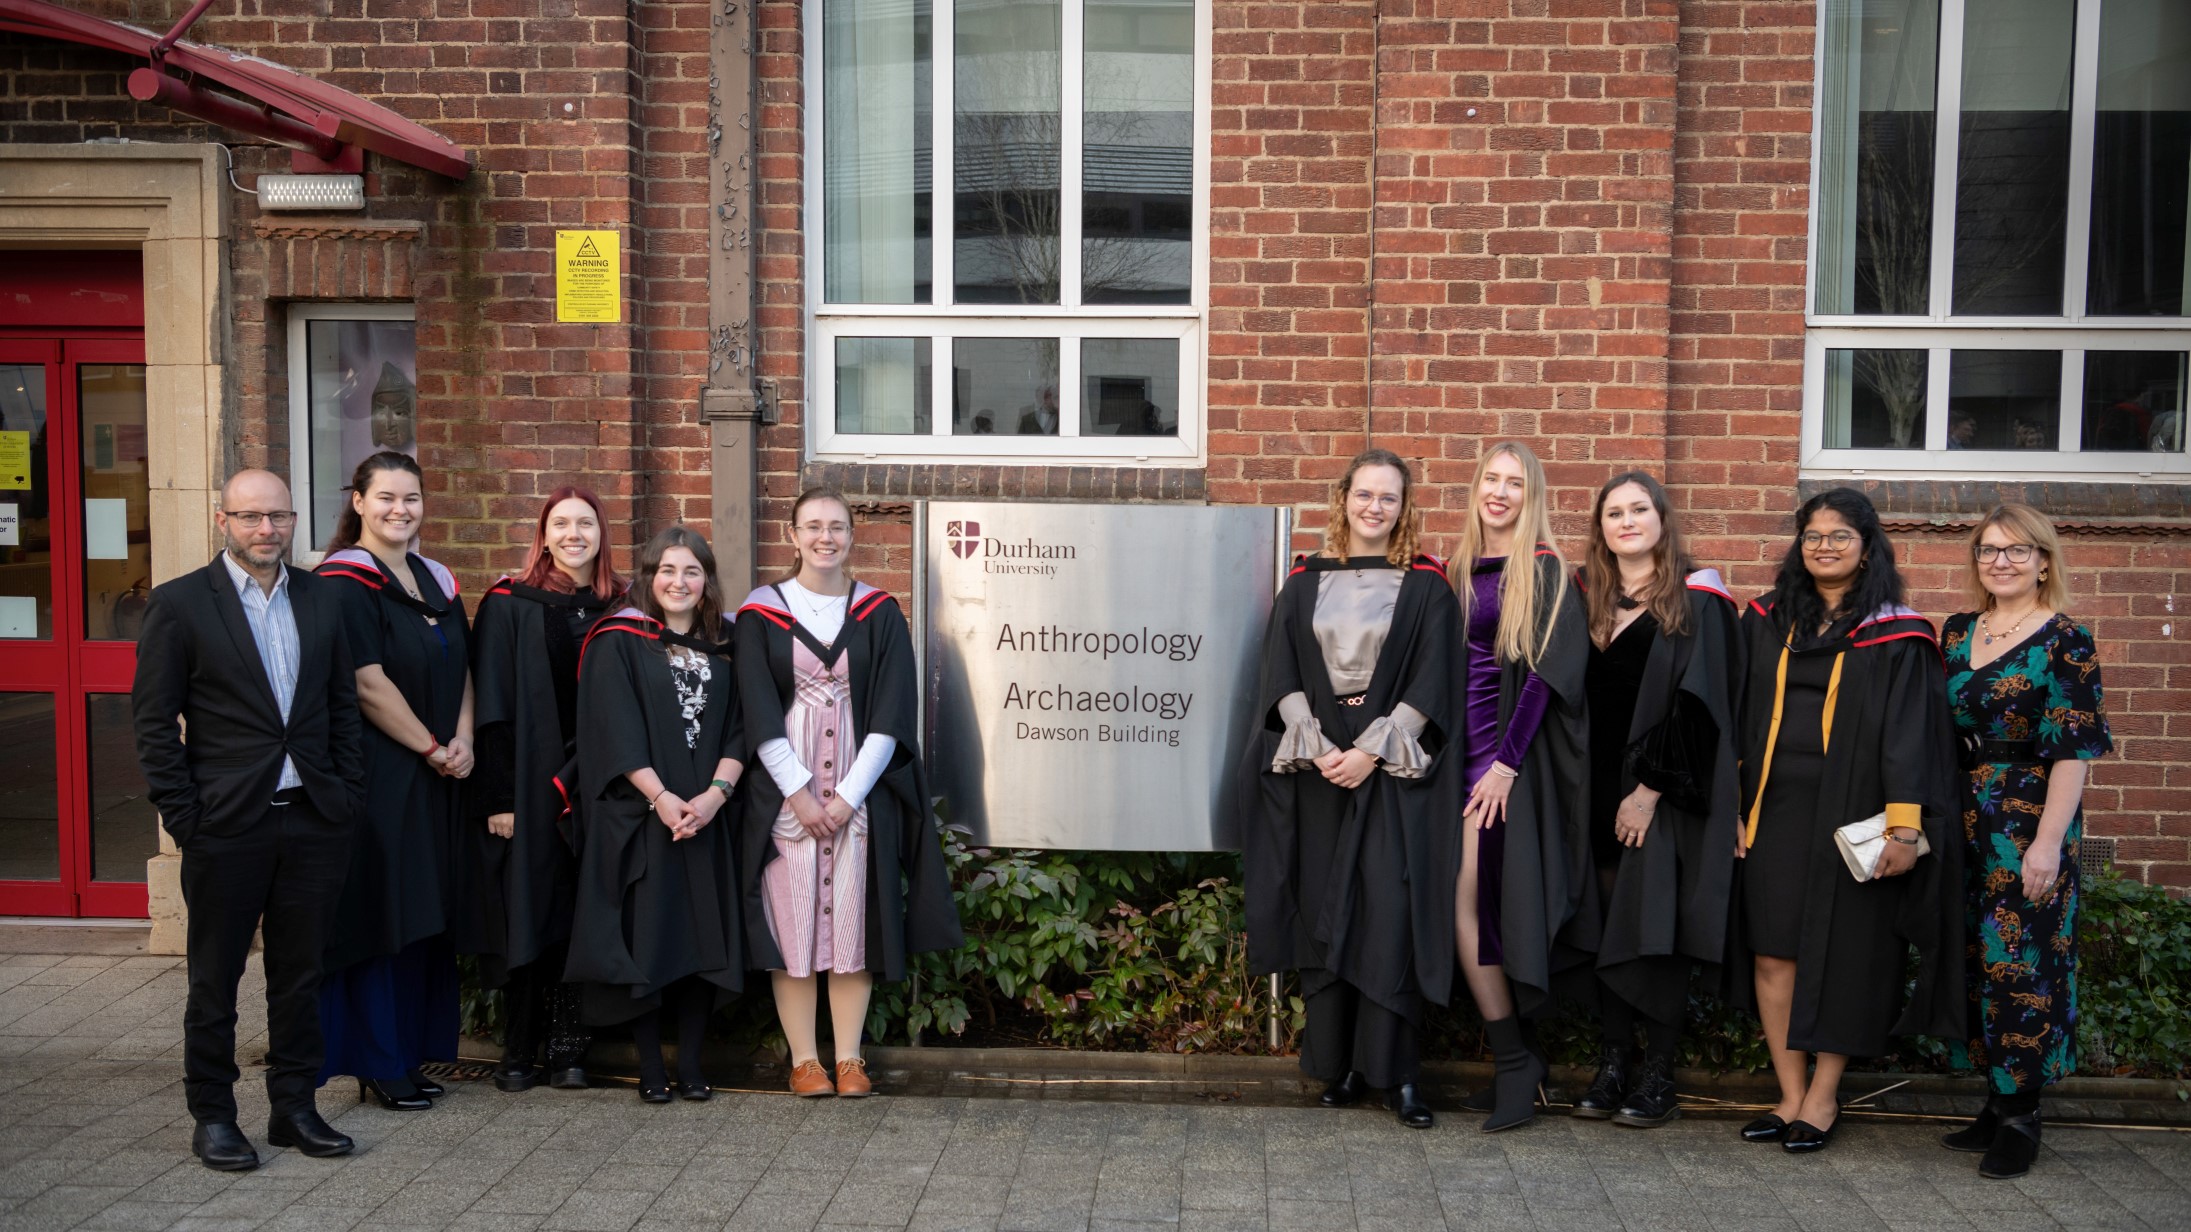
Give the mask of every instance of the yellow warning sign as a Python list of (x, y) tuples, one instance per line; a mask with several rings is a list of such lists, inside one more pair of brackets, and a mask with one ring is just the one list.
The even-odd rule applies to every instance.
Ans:
[(31, 471), (32, 434), (26, 431), (0, 431), (0, 489), (28, 489), (32, 488)]
[(620, 271), (620, 233), (613, 231), (591, 230), (583, 231), (559, 230), (556, 234), (556, 319), (560, 322), (615, 323), (621, 320)]

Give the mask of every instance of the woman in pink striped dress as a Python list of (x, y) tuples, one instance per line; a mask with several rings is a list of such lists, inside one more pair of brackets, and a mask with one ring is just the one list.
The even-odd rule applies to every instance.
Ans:
[[(791, 1090), (803, 1096), (871, 1094), (860, 1041), (874, 978), (902, 979), (908, 954), (963, 944), (916, 748), (918, 683), (906, 619), (891, 596), (846, 574), (853, 538), (850, 507), (833, 489), (804, 492), (794, 505), (792, 537), (800, 560), (794, 576), (754, 591), (738, 614), (735, 657), (747, 719), (747, 737), (768, 774), (753, 776), (742, 855), (748, 879), (748, 936), (755, 963), (770, 970), (775, 1000), (793, 1063)], [(815, 1018), (825, 972), (834, 1030), (835, 1080), (819, 1061)]]

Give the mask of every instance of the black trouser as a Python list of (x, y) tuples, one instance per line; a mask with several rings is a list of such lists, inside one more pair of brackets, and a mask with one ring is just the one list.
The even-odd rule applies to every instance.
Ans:
[(1356, 987), (1319, 969), (1303, 969), (1305, 1030), (1301, 1045), (1301, 1069), (1324, 1083), (1340, 1081), (1349, 1070), (1361, 1072), (1371, 1087), (1389, 1088), (1417, 1081), (1421, 1069), (1417, 1031), (1409, 1020), (1363, 995)]
[(233, 1122), (237, 1115), (233, 1086), (240, 1074), (234, 1057), (237, 989), (262, 915), (268, 1022), (267, 1087), (272, 1112), (277, 1117), (310, 1108), (323, 1053), (318, 1000), (324, 940), (348, 865), (349, 829), (327, 821), (298, 791), (294, 803), (270, 805), (259, 818), (230, 833), (192, 835), (181, 853), (181, 885), (187, 909), (188, 998), (184, 1017), (186, 1101), (198, 1122)]

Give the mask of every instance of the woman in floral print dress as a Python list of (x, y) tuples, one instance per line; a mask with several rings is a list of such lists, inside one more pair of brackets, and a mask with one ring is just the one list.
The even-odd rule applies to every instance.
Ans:
[(1970, 1015), (1966, 1041), (1953, 1049), (1958, 1064), (1987, 1071), (1992, 1096), (1973, 1124), (1942, 1138), (1949, 1149), (1984, 1153), (1980, 1175), (1998, 1179), (2025, 1174), (2039, 1150), (2039, 1091), (2075, 1071), (2077, 964), (2075, 938), (2080, 876), (2076, 855), (2087, 761), (2110, 752), (2111, 741), (2103, 711), (2100, 669), (2090, 633), (2061, 610), (2070, 597), (2058, 540), (2049, 519), (2029, 506), (2008, 504), (1988, 515), (1971, 539), (1973, 590), (1984, 598), (1983, 610), (1950, 618), (1944, 640), (1948, 693), (1969, 768), (1964, 798)]

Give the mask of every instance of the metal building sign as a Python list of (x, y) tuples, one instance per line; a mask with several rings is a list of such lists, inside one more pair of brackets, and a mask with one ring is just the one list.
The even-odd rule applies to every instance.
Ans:
[(1232, 849), (1233, 772), (1252, 725), (1263, 632), (1285, 561), (1288, 512), (1264, 508), (928, 502), (916, 519), (928, 713), (926, 750), (931, 789), (982, 843), (1008, 847), (1175, 851)]

